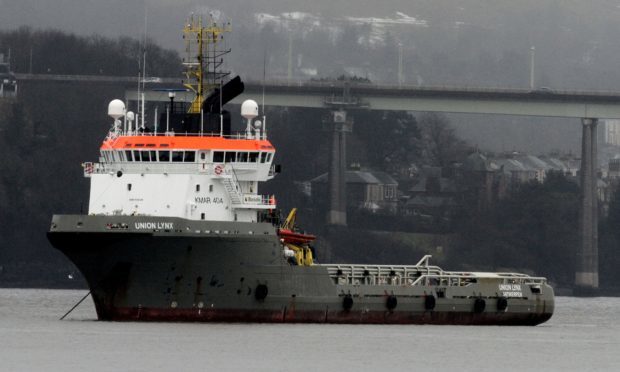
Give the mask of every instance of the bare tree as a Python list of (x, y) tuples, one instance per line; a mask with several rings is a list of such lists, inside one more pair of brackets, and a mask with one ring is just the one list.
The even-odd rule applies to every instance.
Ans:
[(425, 113), (419, 116), (418, 125), (421, 132), (422, 144), (422, 156), (426, 164), (442, 167), (447, 166), (450, 162), (463, 160), (468, 150), (467, 144), (456, 136), (454, 128), (450, 125), (449, 121), (444, 115), (435, 113)]

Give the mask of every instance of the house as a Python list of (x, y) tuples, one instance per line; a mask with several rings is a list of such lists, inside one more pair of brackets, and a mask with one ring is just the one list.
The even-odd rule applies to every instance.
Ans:
[[(357, 169), (346, 170), (347, 204), (348, 209), (366, 210), (374, 212), (381, 212), (393, 214), (397, 212), (398, 204), (398, 182), (387, 173), (378, 171)], [(311, 197), (315, 200), (324, 196), (328, 195), (328, 173), (324, 173), (310, 181), (311, 187)]]

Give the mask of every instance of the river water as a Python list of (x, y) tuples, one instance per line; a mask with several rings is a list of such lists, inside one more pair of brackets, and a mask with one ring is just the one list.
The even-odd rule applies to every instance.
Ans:
[(559, 297), (556, 301), (556, 312), (550, 322), (534, 327), (355, 325), (251, 324), (116, 323), (95, 321), (96, 316), (90, 297), (63, 321), (57, 320), (84, 295), (87, 291), (28, 289), (0, 289), (0, 371), (281, 371), (598, 371), (620, 371), (620, 298), (583, 298)]

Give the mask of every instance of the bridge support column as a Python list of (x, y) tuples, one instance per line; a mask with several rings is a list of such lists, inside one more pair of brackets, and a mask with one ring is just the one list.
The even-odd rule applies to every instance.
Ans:
[(353, 122), (347, 120), (346, 111), (342, 110), (332, 111), (330, 119), (324, 122), (324, 129), (332, 133), (332, 141), (329, 159), (328, 187), (329, 197), (329, 208), (327, 216), (327, 225), (346, 226), (347, 222), (346, 213), (347, 202), (346, 189), (346, 133), (352, 131)]
[(599, 286), (598, 269), (598, 206), (597, 183), (597, 129), (598, 119), (583, 118), (582, 123), (582, 140), (581, 175), (581, 209), (580, 230), (581, 244), (576, 256), (575, 284), (577, 293), (588, 294), (595, 293)]

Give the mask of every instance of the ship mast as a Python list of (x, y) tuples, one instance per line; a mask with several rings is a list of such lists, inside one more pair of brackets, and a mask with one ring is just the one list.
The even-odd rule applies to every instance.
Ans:
[(224, 40), (223, 33), (231, 31), (231, 26), (229, 22), (222, 26), (218, 26), (211, 16), (206, 25), (203, 24), (203, 16), (191, 15), (183, 30), (187, 55), (182, 62), (186, 69), (185, 74), (187, 80), (184, 82), (184, 86), (195, 93), (195, 97), (188, 111), (190, 113), (201, 114), (201, 106), (208, 92), (216, 88), (221, 84), (221, 80), (229, 74), (229, 72), (223, 72), (218, 69), (223, 63), (223, 56), (229, 53), (230, 49), (223, 48)]

